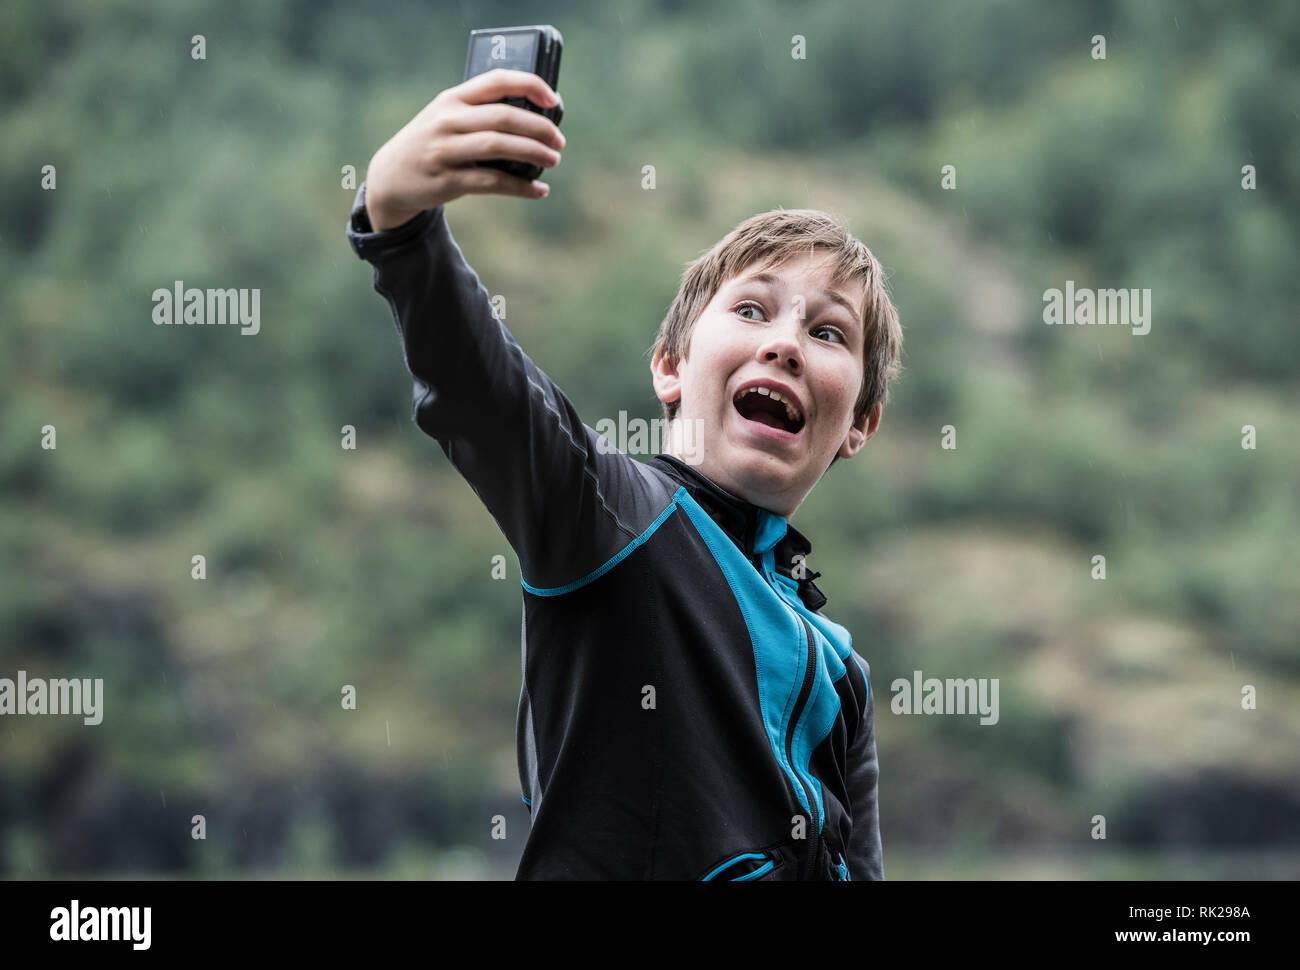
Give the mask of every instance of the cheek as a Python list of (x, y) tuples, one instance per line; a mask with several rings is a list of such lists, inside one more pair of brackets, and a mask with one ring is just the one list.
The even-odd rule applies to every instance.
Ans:
[[(840, 424), (847, 425), (851, 423), (852, 411), (857, 399), (863, 377), (860, 368), (845, 367), (841, 365), (819, 389), (818, 398), (822, 415), (828, 414), (836, 416)], [(826, 429), (826, 422), (822, 421), (821, 426)]]
[(731, 375), (743, 360), (743, 351), (738, 352), (734, 342), (727, 342), (726, 335), (711, 329), (707, 331), (697, 333), (691, 344), (690, 371), (690, 396), (699, 404), (706, 407), (721, 405)]

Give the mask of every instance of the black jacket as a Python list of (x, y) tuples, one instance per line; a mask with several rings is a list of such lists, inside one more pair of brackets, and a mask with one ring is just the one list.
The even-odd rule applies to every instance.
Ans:
[(401, 226), (375, 233), (367, 220), (364, 184), (358, 192), (346, 233), (355, 253), (375, 266), (374, 287), (390, 304), (414, 382), (414, 419), (441, 447), (493, 515), (518, 556), (523, 579), (522, 685), (516, 729), (520, 779), (532, 826), (516, 878), (675, 879), (883, 879), (870, 671), (845, 630), (819, 613), (825, 601), (803, 562), (811, 545), (783, 518), (731, 495), (678, 459), (661, 453), (645, 464), (607, 447), (493, 314), (488, 294), (449, 232), (443, 207), (428, 210)]

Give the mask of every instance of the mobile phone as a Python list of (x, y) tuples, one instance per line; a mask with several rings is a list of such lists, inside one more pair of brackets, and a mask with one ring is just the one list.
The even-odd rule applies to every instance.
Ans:
[[(557, 85), (562, 45), (562, 35), (551, 25), (471, 30), (464, 79), (498, 68), (521, 70), (537, 74), (554, 90), (558, 91)], [(530, 181), (539, 177), (544, 169), (535, 165), (508, 159), (478, 160), (477, 165), (497, 168)], [(544, 115), (558, 126), (563, 115), (563, 107), (541, 108), (522, 97), (507, 97), (500, 101)]]

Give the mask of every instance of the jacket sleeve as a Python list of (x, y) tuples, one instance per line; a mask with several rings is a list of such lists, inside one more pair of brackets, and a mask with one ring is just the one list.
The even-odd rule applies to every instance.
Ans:
[(867, 680), (867, 702), (858, 732), (847, 753), (848, 785), (853, 819), (846, 860), (852, 880), (884, 880), (883, 863), (878, 811), (878, 765), (874, 733), (874, 710), (869, 665), (855, 651), (854, 656), (861, 665)]
[(638, 495), (644, 492), (640, 463), (607, 446), (603, 438), (582, 422), (570, 401), (542, 370), (526, 355), (493, 310), (489, 294), (449, 231), (444, 206), (428, 209), (401, 226), (374, 232), (366, 211), (364, 182), (356, 195), (346, 232), (354, 253), (374, 266), (374, 288), (390, 305), (413, 383), (414, 423), (436, 441), (483, 502), (518, 555), (525, 585), (552, 590), (590, 573), (637, 535)]

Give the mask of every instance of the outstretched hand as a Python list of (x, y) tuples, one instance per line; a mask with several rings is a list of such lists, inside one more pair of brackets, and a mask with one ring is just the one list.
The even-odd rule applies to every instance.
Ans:
[(498, 101), (504, 97), (523, 97), (543, 109), (561, 104), (559, 96), (540, 76), (529, 72), (497, 68), (441, 92), (372, 156), (367, 173), (366, 206), (372, 227), (377, 231), (399, 226), (421, 212), (469, 194), (499, 194), (538, 199), (547, 195), (550, 187), (538, 180), (530, 181), (495, 168), (478, 166), (476, 161), (503, 158), (550, 168), (558, 164), (565, 140), (558, 127), (543, 115)]

